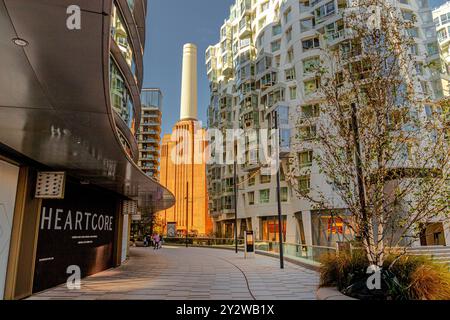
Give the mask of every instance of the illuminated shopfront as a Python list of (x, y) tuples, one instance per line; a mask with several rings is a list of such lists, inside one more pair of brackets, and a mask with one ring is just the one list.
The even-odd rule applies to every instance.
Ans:
[[(261, 217), (261, 238), (262, 240), (273, 241), (279, 241), (279, 233), (278, 216), (272, 216), (268, 217)], [(282, 216), (282, 221), (283, 239), (286, 239), (286, 216)]]
[(351, 239), (354, 237), (353, 233), (350, 229), (345, 222), (348, 218), (341, 212), (312, 212), (312, 229), (313, 245), (326, 246), (330, 246), (334, 247), (337, 241), (338, 242)]

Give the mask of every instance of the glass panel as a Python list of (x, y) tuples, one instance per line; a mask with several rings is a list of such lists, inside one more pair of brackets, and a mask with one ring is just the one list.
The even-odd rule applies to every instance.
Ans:
[(157, 90), (143, 90), (141, 94), (141, 99), (142, 107), (152, 107), (156, 108), (161, 109), (162, 105), (162, 94), (159, 90), (155, 89)]
[(128, 32), (124, 23), (123, 24), (123, 19), (117, 7), (114, 4), (111, 19), (111, 35), (114, 40), (118, 46), (123, 56), (127, 62), (133, 74), (135, 75), (135, 65), (132, 47), (129, 38)]
[[(279, 230), (278, 217), (276, 216), (272, 216), (268, 217), (263, 217), (261, 218), (262, 226), (262, 240), (273, 241), (279, 241)], [(287, 238), (286, 237), (286, 216), (282, 216), (281, 222), (282, 220), (283, 239)]]
[(135, 122), (134, 106), (128, 89), (126, 86), (124, 78), (121, 73), (119, 69), (111, 57), (110, 60), (110, 85), (111, 101), (112, 107), (118, 114), (127, 125), (130, 129), (133, 135), (135, 134), (136, 125)]

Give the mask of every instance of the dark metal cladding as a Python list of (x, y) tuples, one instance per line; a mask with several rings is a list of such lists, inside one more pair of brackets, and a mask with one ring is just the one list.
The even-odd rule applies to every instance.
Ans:
[[(71, 175), (139, 201), (142, 213), (170, 208), (175, 202), (174, 196), (165, 188), (142, 172), (124, 150), (119, 139), (110, 100), (109, 77), (110, 41), (110, 15), (113, 1), (93, 0), (0, 0), (0, 49), (2, 53), (0, 63), (0, 142), (31, 159), (57, 170), (65, 170)], [(146, 2), (137, 0), (136, 8), (139, 24), (130, 28), (137, 64), (137, 87), (142, 86), (142, 56), (143, 44), (139, 42), (144, 32), (138, 28), (142, 26)], [(66, 27), (67, 7), (74, 4), (81, 8), (81, 30), (70, 30)], [(13, 43), (13, 38), (20, 38), (29, 42), (24, 48)], [(122, 9), (127, 15), (127, 22), (131, 15), (130, 8)], [(122, 7), (127, 1), (116, 1)]]

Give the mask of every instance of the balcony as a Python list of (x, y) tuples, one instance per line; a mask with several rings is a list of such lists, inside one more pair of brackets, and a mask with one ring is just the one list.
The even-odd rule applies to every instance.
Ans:
[(334, 46), (344, 40), (347, 40), (351, 38), (352, 37), (351, 30), (346, 29), (342, 29), (334, 33), (328, 34), (327, 33), (327, 38), (326, 42), (330, 47), (333, 46)]
[(149, 138), (142, 138), (142, 140), (140, 140), (140, 142), (145, 143), (159, 144), (160, 140), (159, 139)]
[(239, 28), (239, 38), (242, 39), (243, 39), (252, 35), (252, 31), (251, 22), (249, 19), (243, 19), (245, 20), (241, 20), (241, 22), (244, 21), (244, 23), (240, 23)]

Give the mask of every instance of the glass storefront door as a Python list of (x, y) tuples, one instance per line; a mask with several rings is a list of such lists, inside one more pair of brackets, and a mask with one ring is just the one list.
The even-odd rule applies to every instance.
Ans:
[[(278, 216), (271, 216), (269, 217), (261, 217), (262, 227), (262, 233), (261, 238), (262, 240), (279, 242), (279, 233)], [(286, 236), (286, 216), (282, 216), (282, 222), (283, 238), (285, 242)]]

